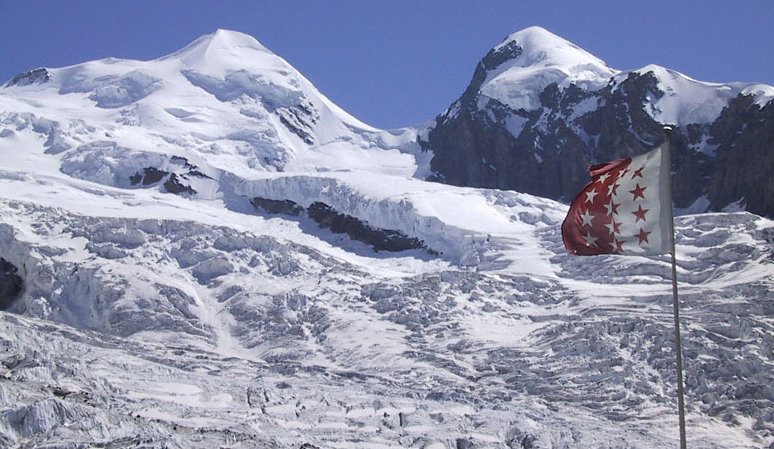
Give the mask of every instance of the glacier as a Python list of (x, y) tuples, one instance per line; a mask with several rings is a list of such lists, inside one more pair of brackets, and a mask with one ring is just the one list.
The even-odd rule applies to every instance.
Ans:
[[(451, 186), (427, 181), (430, 157), (417, 142), (427, 129), (380, 130), (362, 123), (331, 102), (295, 69), (248, 35), (220, 30), (155, 61), (104, 60), (31, 74), (0, 88), (0, 267), (1, 282), (21, 282), (21, 288), (1, 289), (0, 338), (0, 444), (5, 447), (288, 448), (633, 448), (678, 447), (670, 266), (667, 257), (574, 257), (565, 252), (558, 228), (568, 208), (560, 202), (512, 191)], [(677, 216), (675, 230), (682, 313), (689, 446), (707, 449), (774, 447), (774, 294), (774, 221), (745, 211)], [(387, 252), (320, 226), (307, 211), (317, 203), (374, 229), (393, 231), (422, 242), (422, 248)], [(586, 56), (569, 73), (594, 81), (609, 71)], [(255, 207), (255, 198), (297, 205), (295, 213), (278, 213)], [(517, 35), (541, 39), (540, 29)], [(567, 64), (530, 55), (550, 66)], [(561, 54), (573, 60), (580, 49)]]

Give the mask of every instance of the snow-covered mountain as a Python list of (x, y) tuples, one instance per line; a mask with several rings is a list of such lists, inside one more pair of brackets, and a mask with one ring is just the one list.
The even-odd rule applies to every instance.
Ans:
[(441, 114), (422, 141), (423, 148), (435, 154), (430, 164), (437, 180), (459, 185), (517, 190), (569, 202), (586, 181), (588, 165), (643, 153), (663, 141), (663, 125), (673, 125), (673, 172), (680, 174), (675, 177), (674, 199), (677, 207), (688, 212), (720, 211), (725, 209), (746, 210), (770, 217), (774, 216), (774, 179), (770, 175), (774, 162), (774, 87), (758, 84), (701, 82), (669, 69), (653, 65), (630, 71), (615, 70), (577, 46), (539, 27), (532, 27), (513, 34), (488, 52), (476, 67), (472, 81), (460, 98)]
[(46, 139), (45, 146), (49, 154), (66, 153), (62, 169), (67, 174), (113, 185), (126, 186), (132, 184), (125, 171), (145, 168), (128, 166), (114, 167), (100, 174), (92, 173), (87, 164), (112, 147), (111, 154), (120, 154), (124, 164), (157, 162), (171, 153), (195, 163), (206, 161), (212, 177), (222, 170), (239, 174), (270, 171), (334, 171), (377, 166), (396, 174), (412, 176), (418, 168), (412, 156), (390, 150), (412, 140), (412, 135), (394, 135), (369, 127), (343, 111), (324, 96), (294, 68), (249, 36), (235, 32), (220, 30), (197, 40), (180, 51), (153, 61), (131, 61), (110, 58), (59, 69), (39, 69), (18, 76), (6, 84), (2, 98), (4, 138), (13, 140), (20, 129), (30, 127)]
[[(677, 446), (670, 271), (667, 258), (574, 257), (565, 253), (558, 230), (567, 207), (552, 200), (512, 191), (454, 186), (424, 181), (439, 153), (422, 152), (416, 139), (428, 130), (383, 131), (361, 123), (328, 100), (297, 71), (250, 36), (221, 30), (156, 61), (101, 60), (58, 69), (37, 69), (14, 78), (0, 90), (0, 443), (4, 447), (66, 447), (489, 448), (648, 448)], [(773, 340), (774, 222), (748, 212), (683, 216), (677, 219), (678, 269), (683, 308), (689, 443), (702, 448), (754, 448), (774, 445)], [(528, 108), (546, 100), (517, 86), (600, 89), (606, 76), (620, 76), (592, 56), (553, 37), (557, 48), (548, 55), (503, 46), (490, 58), (481, 89)], [(520, 80), (509, 75), (517, 66), (529, 71)], [(533, 28), (515, 36), (542, 36)]]

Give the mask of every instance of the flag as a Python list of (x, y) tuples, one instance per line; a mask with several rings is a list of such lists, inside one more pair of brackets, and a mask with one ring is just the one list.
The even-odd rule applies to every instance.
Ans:
[(668, 151), (658, 146), (654, 150), (639, 156), (588, 167), (592, 179), (573, 200), (568, 213), (562, 225), (562, 234), (565, 246), (570, 253), (581, 255), (614, 254), (635, 255), (669, 254), (673, 232), (671, 226), (671, 202)]

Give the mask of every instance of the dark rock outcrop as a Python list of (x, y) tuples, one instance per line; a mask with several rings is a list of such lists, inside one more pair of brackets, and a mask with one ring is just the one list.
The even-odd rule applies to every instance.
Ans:
[(709, 129), (710, 143), (717, 145), (716, 155), (713, 168), (708, 179), (707, 192), (713, 209), (719, 209), (730, 203), (742, 200), (745, 209), (756, 214), (774, 217), (774, 102), (770, 102), (763, 107), (755, 104), (753, 97), (740, 95), (729, 104)]
[(187, 180), (186, 175), (180, 175), (172, 173), (167, 181), (163, 184), (167, 192), (180, 195), (181, 194), (193, 195), (197, 193), (195, 189), (194, 189), (182, 181)]
[(326, 204), (319, 202), (313, 202), (307, 210), (309, 216), (323, 227), (337, 233), (346, 233), (350, 238), (372, 245), (376, 251), (383, 250), (394, 252), (412, 249), (425, 248), (420, 240), (405, 235), (395, 230), (377, 229), (370, 226), (354, 217), (339, 213)]
[(275, 110), (282, 124), (306, 143), (310, 145), (315, 143), (313, 127), (319, 120), (319, 115), (315, 110), (312, 104), (307, 101), (302, 101), (297, 105), (289, 107), (282, 107)]
[(47, 69), (43, 68), (39, 68), (18, 74), (7, 83), (5, 87), (18, 86), (25, 86), (35, 84), (42, 84), (51, 80), (51, 76)]
[(153, 167), (147, 167), (143, 169), (143, 173), (137, 172), (129, 178), (132, 185), (136, 185), (141, 183), (143, 185), (149, 185), (154, 184), (160, 181), (170, 173)]
[(207, 179), (213, 179), (199, 170), (199, 167), (190, 163), (186, 158), (178, 156), (172, 156), (169, 160), (172, 172), (154, 167), (145, 167), (142, 172), (137, 172), (128, 178), (132, 186), (140, 184), (144, 186), (152, 185), (163, 181), (163, 186), (168, 193), (178, 194), (193, 195), (198, 192), (190, 185), (189, 178), (190, 176)]
[(306, 209), (291, 200), (275, 200), (256, 197), (250, 199), (251, 204), (256, 208), (272, 214), (285, 214), (295, 216), (299, 216), (305, 213), (323, 228), (328, 229), (335, 233), (346, 234), (352, 239), (360, 241), (373, 247), (377, 251), (385, 251), (396, 252), (413, 249), (427, 249), (422, 241), (414, 237), (410, 237), (396, 230), (382, 229), (375, 228), (360, 220), (355, 217), (340, 213), (322, 202), (314, 202)]
[(292, 201), (288, 200), (274, 200), (256, 197), (249, 200), (254, 207), (259, 208), (271, 214), (286, 214), (294, 216), (301, 216), (305, 211), (303, 207)]
[(0, 310), (8, 310), (18, 298), (23, 289), (24, 284), (23, 279), (19, 276), (17, 267), (0, 257)]

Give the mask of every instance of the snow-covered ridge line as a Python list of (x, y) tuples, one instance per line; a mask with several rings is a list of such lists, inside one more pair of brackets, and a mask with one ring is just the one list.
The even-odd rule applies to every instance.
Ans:
[(644, 75), (649, 74), (653, 75), (657, 81), (657, 87), (662, 95), (658, 98), (650, 98), (651, 104), (646, 110), (651, 117), (660, 123), (676, 125), (684, 127), (690, 124), (708, 124), (717, 119), (723, 109), (728, 106), (731, 100), (740, 95), (753, 95), (756, 105), (763, 107), (774, 98), (774, 87), (760, 84), (742, 83), (716, 83), (696, 80), (680, 72), (656, 65), (651, 64), (637, 70), (621, 73), (614, 78), (614, 82), (620, 85), (630, 74)]
[(479, 88), (479, 108), (484, 108), (488, 99), (494, 99), (514, 110), (532, 111), (540, 107), (540, 93), (550, 84), (557, 83), (560, 88), (565, 88), (572, 84), (594, 90), (601, 88), (619, 72), (611, 68), (603, 61), (564, 39), (540, 27), (533, 26), (508, 36), (505, 40), (491, 50), (482, 61), (486, 76)]
[(666, 124), (678, 124), (682, 126), (694, 123), (708, 123), (715, 119), (732, 98), (738, 95), (754, 95), (756, 104), (762, 107), (774, 98), (774, 87), (756, 83), (733, 82), (717, 83), (699, 81), (679, 72), (652, 64), (636, 70), (619, 70), (609, 67), (605, 62), (572, 43), (540, 27), (533, 26), (512, 34), (497, 45), (481, 60), (487, 75), (478, 88), (480, 109), (485, 109), (489, 99), (493, 99), (515, 111), (532, 111), (541, 108), (540, 96), (546, 87), (555, 82), (561, 91), (572, 85), (587, 91), (598, 91), (611, 82), (619, 84), (632, 74), (653, 73), (659, 82), (659, 87), (666, 95), (659, 99), (653, 99), (655, 109), (649, 112), (654, 119)]
[(60, 68), (34, 70), (16, 77), (0, 90), (0, 137), (9, 145), (33, 131), (48, 137), (44, 147), (54, 154), (98, 142), (112, 141), (119, 147), (146, 152), (172, 153), (190, 160), (206, 158), (212, 167), (252, 173), (256, 171), (371, 168), (383, 166), (408, 176), (416, 171), (415, 156), (400, 152), (412, 145), (409, 135), (391, 133), (368, 126), (335, 105), (296, 69), (248, 35), (224, 30), (219, 30), (170, 55), (149, 61), (106, 59)]

